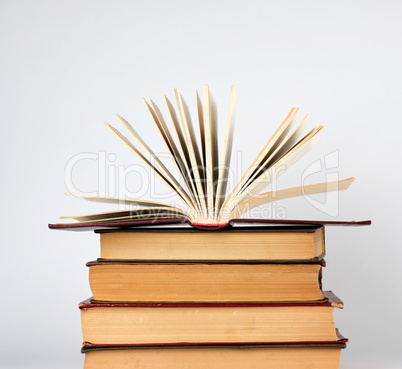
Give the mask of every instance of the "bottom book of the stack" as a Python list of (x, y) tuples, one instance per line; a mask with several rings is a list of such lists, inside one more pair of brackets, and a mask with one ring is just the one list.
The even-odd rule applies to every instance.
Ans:
[(272, 344), (246, 345), (173, 345), (151, 346), (135, 346), (83, 347), (82, 351), (85, 355), (84, 369), (203, 369), (207, 368), (232, 369), (339, 369), (341, 350), (346, 347), (347, 340), (338, 333), (338, 340), (333, 342)]

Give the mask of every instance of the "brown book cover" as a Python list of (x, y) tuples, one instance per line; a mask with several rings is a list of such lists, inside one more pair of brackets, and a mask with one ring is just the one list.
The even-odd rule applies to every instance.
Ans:
[(79, 304), (79, 309), (87, 309), (99, 307), (103, 308), (116, 307), (139, 307), (162, 308), (187, 307), (206, 307), (204, 308), (213, 307), (268, 307), (291, 306), (311, 306), (334, 307), (343, 309), (344, 305), (341, 299), (340, 299), (331, 291), (324, 291), (326, 299), (322, 301), (316, 302), (302, 301), (304, 302), (280, 302), (258, 303), (184, 303), (155, 303), (137, 302), (139, 303), (131, 302), (102, 302), (94, 301), (92, 296)]

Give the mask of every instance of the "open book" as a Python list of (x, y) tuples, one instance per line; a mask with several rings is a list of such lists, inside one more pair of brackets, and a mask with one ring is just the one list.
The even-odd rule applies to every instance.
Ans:
[(176, 110), (170, 100), (163, 94), (170, 126), (160, 110), (152, 100), (148, 102), (144, 100), (146, 107), (172, 158), (177, 171), (176, 176), (168, 169), (136, 131), (127, 121), (118, 115), (118, 119), (129, 135), (130, 139), (124, 135), (117, 129), (106, 123), (107, 127), (181, 200), (181, 206), (173, 206), (167, 203), (140, 199), (75, 195), (91, 201), (126, 205), (126, 209), (85, 215), (62, 217), (75, 219), (80, 223), (120, 222), (138, 220), (186, 219), (192, 225), (208, 225), (215, 226), (227, 224), (231, 219), (237, 218), (253, 208), (270, 202), (293, 197), (347, 189), (355, 178), (349, 178), (337, 181), (317, 183), (265, 192), (261, 192), (314, 147), (324, 127), (318, 125), (306, 134), (304, 132), (307, 115), (296, 124), (297, 108), (292, 108), (231, 191), (227, 193), (227, 187), (236, 112), (236, 96), (234, 86), (231, 90), (224, 137), (220, 148), (217, 135), (218, 130), (217, 107), (208, 86), (204, 86), (202, 100), (197, 92), (196, 99), (199, 140), (197, 140), (195, 129), (188, 106), (178, 89), (175, 88)]

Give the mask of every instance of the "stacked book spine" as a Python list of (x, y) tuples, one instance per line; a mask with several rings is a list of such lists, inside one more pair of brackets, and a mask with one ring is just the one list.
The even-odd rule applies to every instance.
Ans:
[(179, 228), (155, 228), (124, 230), (100, 231), (101, 253), (97, 261), (89, 262), (89, 280), (93, 296), (80, 304), (85, 358), (85, 369), (120, 368), (160, 369), (175, 368), (205, 368), (209, 367), (233, 369), (308, 368), (332, 369), (339, 368), (341, 349), (346, 346), (346, 339), (340, 335), (335, 326), (333, 310), (344, 306), (332, 292), (322, 290), (321, 283), (325, 252), (324, 226), (307, 225), (283, 227), (237, 227), (214, 232)]

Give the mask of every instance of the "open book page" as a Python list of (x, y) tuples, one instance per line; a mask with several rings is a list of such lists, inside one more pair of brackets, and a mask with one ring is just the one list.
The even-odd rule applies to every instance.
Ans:
[(303, 156), (309, 152), (315, 145), (318, 142), (319, 136), (324, 127), (322, 126), (317, 126), (295, 145), (272, 166), (255, 179), (239, 196), (233, 198), (226, 209), (222, 210), (222, 217), (220, 217), (220, 221), (229, 221), (226, 218), (235, 207), (248, 199), (257, 195), (266, 187), (280, 176)]
[(176, 218), (180, 217), (184, 217), (187, 219), (191, 219), (191, 216), (187, 212), (174, 209), (170, 209), (165, 207), (150, 207), (146, 208), (139, 208), (135, 209), (114, 211), (94, 213), (90, 214), (79, 215), (65, 216), (59, 218), (64, 219), (70, 218), (81, 222), (88, 221), (102, 221), (114, 219), (120, 219), (124, 218), (131, 219), (136, 219), (141, 220), (141, 218), (148, 218), (152, 216), (166, 216), (168, 215)]
[(274, 191), (266, 192), (251, 198), (238, 205), (230, 214), (230, 219), (234, 219), (239, 217), (250, 210), (254, 208), (268, 203), (274, 201), (296, 197), (315, 194), (324, 193), (335, 191), (342, 191), (348, 189), (355, 179), (356, 178), (350, 177), (342, 180), (318, 183), (299, 186), (291, 187)]
[(197, 110), (198, 120), (199, 124), (199, 128), (201, 147), (202, 164), (205, 169), (206, 166), (206, 144), (205, 133), (204, 118), (203, 105), (200, 97), (197, 90), (196, 90)]
[(278, 140), (287, 134), (291, 128), (294, 122), (295, 117), (298, 111), (296, 108), (292, 108), (288, 114), (266, 143), (263, 148), (258, 154), (248, 168), (239, 181), (232, 190), (222, 205), (223, 210), (225, 207), (225, 211), (233, 206), (233, 201), (237, 198), (240, 191), (253, 173), (259, 168), (272, 148), (276, 147), (280, 144)]
[(187, 146), (191, 164), (190, 170), (193, 172), (194, 178), (199, 200), (201, 207), (202, 213), (205, 219), (208, 217), (207, 212), (207, 207), (205, 195), (203, 185), (205, 179), (200, 155), (189, 110), (187, 105), (180, 93), (178, 89), (175, 89), (175, 93), (180, 117), (182, 123), (183, 133), (184, 139)]
[(264, 163), (267, 163), (270, 159), (281, 147), (286, 149), (286, 151), (290, 149), (293, 145), (290, 141), (296, 142), (298, 138), (295, 140), (291, 137), (298, 137), (302, 134), (306, 118), (302, 120), (295, 129), (293, 129), (292, 133), (289, 133), (294, 125), (296, 116), (298, 109), (292, 108), (287, 117), (278, 128), (271, 137), (265, 146), (263, 151), (263, 155), (259, 155), (256, 159), (251, 172), (239, 191), (237, 192), (240, 193), (248, 186), (248, 183), (252, 181), (252, 179), (259, 175), (264, 168)]
[(130, 141), (115, 128), (111, 126), (105, 122), (106, 126), (131, 150), (136, 156), (142, 160), (144, 164), (152, 170), (161, 181), (163, 183), (168, 187), (170, 191), (177, 194), (178, 196), (183, 202), (187, 207), (192, 208), (191, 200), (185, 192), (180, 185), (176, 188), (166, 177), (163, 173), (150, 162)]
[(140, 206), (145, 207), (162, 207), (180, 210), (183, 210), (179, 207), (173, 206), (170, 204), (162, 202), (150, 200), (146, 200), (130, 198), (115, 197), (103, 196), (89, 195), (85, 195), (69, 193), (65, 193), (65, 194), (83, 199), (94, 202), (114, 204), (123, 205)]
[(222, 148), (222, 154), (219, 166), (219, 177), (217, 189), (216, 194), (216, 208), (219, 213), (219, 209), (220, 210), (225, 198), (229, 174), (229, 169), (230, 165), (235, 123), (236, 113), (236, 98), (235, 89), (232, 85), (230, 96), (229, 107), (226, 121), (226, 125), (223, 143)]
[(151, 100), (152, 108), (144, 99), (144, 102), (150, 115), (156, 126), (173, 160), (180, 175), (186, 186), (188, 195), (191, 199), (193, 208), (197, 209), (198, 205), (197, 204), (198, 199), (196, 199), (190, 179), (187, 171), (184, 164), (184, 160), (181, 155), (167, 126), (162, 114), (156, 104)]
[(215, 193), (218, 176), (218, 159), (217, 122), (217, 110), (216, 103), (210, 93), (208, 86), (204, 86), (203, 92), (204, 110), (205, 147), (206, 164), (205, 168), (206, 188), (206, 192), (208, 212), (208, 221), (211, 221), (215, 215)]
[(132, 208), (121, 210), (117, 210), (80, 215), (66, 216), (59, 217), (62, 219), (67, 219), (69, 218), (77, 220), (81, 223), (85, 221), (107, 221), (117, 218), (135, 219), (142, 220), (142, 218), (159, 217), (181, 218), (182, 217), (187, 219), (192, 222), (194, 219), (194, 214), (182, 208), (170, 205), (171, 204), (156, 201), (126, 198), (100, 196), (73, 194), (67, 193), (65, 194), (81, 198), (89, 201), (101, 203), (117, 204), (123, 206), (135, 206)]
[(163, 96), (169, 115), (177, 140), (177, 146), (181, 154), (187, 175), (188, 176), (192, 191), (197, 202), (197, 208), (201, 213), (201, 205), (199, 195), (195, 183), (195, 179), (193, 171), (191, 169), (192, 165), (191, 163), (189, 151), (185, 140), (184, 135), (181, 129), (179, 121), (174, 108), (172, 104), (163, 92)]
[(318, 126), (311, 131), (276, 162), (252, 182), (238, 198), (238, 203), (241, 203), (251, 197), (261, 192), (271, 183), (283, 174), (294, 164), (310, 151), (319, 141), (319, 135), (325, 127), (322, 126)]
[(306, 117), (285, 137), (281, 139), (284, 141), (278, 143), (275, 147), (277, 149), (272, 148), (269, 153), (267, 153), (265, 160), (261, 164), (254, 172), (243, 186), (239, 193), (242, 193), (249, 185), (249, 184), (253, 182), (255, 178), (259, 177), (285, 154), (299, 141), (305, 128), (305, 123), (307, 119), (308, 115), (304, 116)]
[[(130, 206), (141, 207), (141, 209), (136, 208), (130, 209), (132, 210), (157, 209), (162, 208), (170, 212), (174, 212), (186, 214), (190, 218), (194, 218), (194, 214), (186, 209), (181, 208), (167, 203), (156, 201), (137, 199), (129, 198), (111, 197), (105, 196), (83, 195), (79, 194), (65, 193), (68, 195), (81, 198), (92, 202), (114, 204), (122, 206)], [(96, 214), (103, 214), (101, 213), (93, 213)], [(60, 218), (66, 218), (65, 216)]]
[(155, 166), (162, 175), (167, 183), (174, 187), (179, 196), (184, 199), (189, 207), (194, 207), (191, 199), (175, 178), (145, 142), (131, 125), (123, 118), (116, 114), (117, 117), (122, 124), (131, 135), (139, 146), (140, 146), (149, 158), (151, 158), (153, 163), (155, 163)]
[[(181, 219), (189, 221), (192, 224), (193, 220), (184, 215), (182, 215), (175, 213), (170, 213), (168, 212), (164, 213), (152, 213), (148, 215), (143, 214), (139, 215), (122, 216), (110, 217), (111, 218), (105, 217), (105, 218), (90, 220), (92, 219), (84, 220), (71, 217), (68, 218), (79, 220), (79, 224), (91, 224), (95, 223), (97, 224), (117, 222), (121, 223), (122, 222), (139, 221), (137, 222), (150, 221), (154, 221), (162, 219)], [(72, 224), (70, 223), (57, 223), (59, 226)]]

